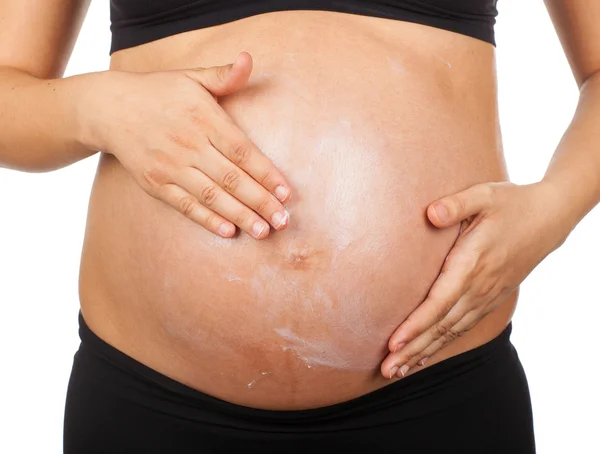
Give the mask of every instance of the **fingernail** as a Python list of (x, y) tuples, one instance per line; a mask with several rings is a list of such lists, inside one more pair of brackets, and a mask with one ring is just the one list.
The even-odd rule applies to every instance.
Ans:
[(289, 193), (288, 189), (281, 185), (275, 189), (275, 194), (279, 201), (284, 202), (288, 196), (290, 194)]
[(421, 359), (418, 362), (418, 363), (420, 366), (424, 366), (428, 359), (428, 357), (425, 357)]
[(389, 378), (392, 379), (394, 375), (395, 375), (398, 370), (398, 367), (394, 366), (396, 367), (393, 367), (390, 371), (390, 373)]
[(444, 223), (447, 221), (448, 217), (448, 213), (446, 207), (441, 203), (437, 203), (439, 204), (434, 205), (434, 210), (440, 222)]
[(283, 226), (287, 223), (289, 218), (289, 215), (286, 210), (284, 213), (277, 212), (273, 214), (272, 219), (271, 217), (272, 225), (277, 229)]
[(259, 238), (260, 236), (266, 228), (267, 226), (263, 223), (259, 221), (258, 221), (254, 223), (252, 230), (253, 233), (256, 238)]
[(409, 369), (409, 366), (407, 365), (403, 365), (400, 369), (399, 371), (403, 378), (406, 374)]
[(219, 227), (218, 232), (219, 230), (219, 234), (226, 237), (230, 235), (232, 229), (232, 225), (227, 223), (222, 223)]
[(400, 349), (402, 348), (407, 344), (403, 343), (399, 343), (401, 344), (397, 344), (393, 351), (393, 353), (395, 353)]

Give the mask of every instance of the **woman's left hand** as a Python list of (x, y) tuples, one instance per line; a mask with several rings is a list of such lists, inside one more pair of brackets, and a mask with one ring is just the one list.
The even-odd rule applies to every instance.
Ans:
[(429, 219), (437, 228), (447, 228), (461, 223), (461, 229), (457, 239), (447, 256), (439, 276), (430, 289), (427, 297), (398, 328), (389, 339), (389, 353), (381, 365), (381, 372), (387, 378), (404, 377), (409, 369), (417, 364), (423, 365), (428, 358), (441, 348), (476, 325), (485, 316), (495, 310), (541, 261), (564, 242), (573, 227), (561, 217), (555, 189), (550, 184), (543, 182), (520, 186), (509, 182), (477, 184), (461, 192), (441, 199), (431, 204), (426, 211)]

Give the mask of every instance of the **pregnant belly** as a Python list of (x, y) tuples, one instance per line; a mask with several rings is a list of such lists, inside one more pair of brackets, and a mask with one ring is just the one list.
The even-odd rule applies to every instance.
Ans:
[[(156, 369), (201, 391), (241, 404), (267, 408), (306, 408), (346, 400), (383, 385), (379, 370), (390, 334), (425, 297), (458, 233), (458, 227), (440, 231), (431, 226), (424, 215), (427, 205), (437, 198), (481, 181), (506, 179), (497, 141), (491, 57), (483, 48), (480, 62), (465, 62), (466, 69), (453, 69), (448, 56), (407, 50), (368, 35), (358, 36), (340, 25), (337, 33), (347, 34), (348, 45), (316, 49), (304, 39), (282, 43), (274, 39), (246, 45), (256, 62), (248, 90), (221, 100), (222, 106), (268, 157), (282, 170), (293, 187), (289, 227), (259, 242), (242, 233), (233, 239), (219, 239), (140, 190), (114, 157), (102, 154), (91, 198), (81, 272), (81, 303), (90, 327), (119, 348)], [(205, 40), (201, 51), (187, 45), (188, 53), (170, 67), (205, 66), (221, 63), (216, 56), (240, 51), (230, 32), (217, 39)], [(465, 75), (480, 72), (482, 100), (471, 96)]]

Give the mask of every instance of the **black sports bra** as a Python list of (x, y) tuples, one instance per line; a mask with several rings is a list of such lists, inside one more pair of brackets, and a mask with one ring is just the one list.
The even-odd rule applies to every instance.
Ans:
[(317, 10), (341, 12), (413, 22), (448, 30), (480, 39), (495, 45), (494, 28), (497, 12), (496, 5), (498, 0), (197, 0), (110, 0), (112, 41), (110, 53), (183, 32), (222, 24), (262, 13), (289, 10)]

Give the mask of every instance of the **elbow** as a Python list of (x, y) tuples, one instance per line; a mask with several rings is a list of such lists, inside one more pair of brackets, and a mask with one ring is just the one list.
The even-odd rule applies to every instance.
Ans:
[(578, 78), (578, 85), (580, 92), (584, 92), (588, 86), (597, 84), (600, 79), (600, 68), (596, 70), (583, 75)]

